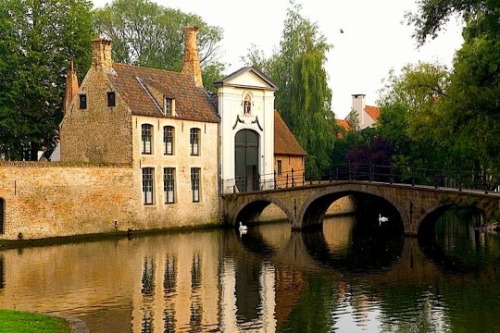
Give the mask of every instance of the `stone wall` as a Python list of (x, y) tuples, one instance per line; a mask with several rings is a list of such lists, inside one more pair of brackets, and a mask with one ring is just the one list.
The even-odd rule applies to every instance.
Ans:
[[(91, 68), (83, 81), (78, 94), (74, 98), (60, 126), (61, 154), (61, 161), (104, 163), (132, 163), (132, 116), (120, 95), (116, 92), (116, 107), (107, 107), (108, 98), (106, 93), (111, 92), (109, 81), (104, 73)], [(85, 109), (80, 108), (80, 95), (86, 95), (87, 104)]]
[(0, 162), (0, 200), (3, 204), (3, 217), (0, 240), (31, 239), (101, 233), (108, 233), (117, 231), (165, 229), (177, 227), (197, 226), (219, 223), (217, 201), (211, 198), (200, 204), (182, 199), (174, 205), (166, 205), (161, 202), (152, 206), (143, 205), (141, 199), (142, 193), (140, 179), (141, 169), (126, 165), (90, 165), (82, 163)]

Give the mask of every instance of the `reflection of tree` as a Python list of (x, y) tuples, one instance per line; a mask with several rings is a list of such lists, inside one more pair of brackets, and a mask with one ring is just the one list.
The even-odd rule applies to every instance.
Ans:
[(331, 281), (327, 281), (324, 277), (312, 275), (306, 278), (304, 289), (300, 302), (296, 308), (292, 311), (286, 321), (282, 322), (278, 322), (277, 332), (296, 332), (307, 333), (330, 332), (334, 325), (334, 318), (330, 314), (332, 309), (336, 307), (337, 300), (334, 290), (334, 285)]
[(441, 268), (445, 277), (439, 285), (439, 292), (440, 302), (446, 307), (452, 332), (493, 332), (500, 324), (500, 319), (497, 314), (500, 309), (500, 285), (494, 281), (500, 281), (500, 272), (497, 267), (500, 262), (499, 254), (500, 244), (500, 236), (492, 234), (479, 234), (473, 228), (475, 221), (474, 212), (461, 209), (447, 211), (435, 223), (435, 238), (429, 241), (420, 240), (424, 253)]
[[(444, 323), (442, 319), (442, 309), (436, 308), (428, 298), (429, 295), (421, 295), (422, 297), (419, 302), (412, 307), (399, 309), (399, 312), (403, 311), (406, 312), (405, 314), (399, 313), (396, 318), (401, 318), (403, 314), (403, 320), (383, 320), (382, 331), (387, 332), (399, 332), (403, 333), (410, 332), (420, 332), (424, 333), (431, 332), (453, 332), (448, 328), (444, 327)], [(390, 318), (395, 318), (391, 316)]]

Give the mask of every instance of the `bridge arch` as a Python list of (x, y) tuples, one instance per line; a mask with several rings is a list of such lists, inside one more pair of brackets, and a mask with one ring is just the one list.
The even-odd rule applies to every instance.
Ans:
[(292, 221), (293, 217), (286, 204), (272, 197), (263, 196), (264, 197), (247, 202), (238, 208), (234, 218), (231, 222), (232, 226), (236, 226), (240, 221), (244, 223), (254, 223), (259, 221), (259, 218), (264, 209), (271, 204), (273, 204), (280, 208), (287, 217), (288, 221)]
[[(355, 190), (341, 190), (329, 188), (315, 193), (305, 200), (298, 217), (296, 220), (297, 225), (293, 226), (298, 229), (319, 228), (327, 210), (333, 202), (343, 197), (350, 196), (354, 198), (355, 207), (356, 213), (362, 216), (370, 216), (366, 213), (373, 213), (373, 209), (377, 208), (382, 215), (393, 217), (389, 220), (401, 221), (400, 229), (403, 229), (403, 209), (389, 199), (376, 192), (373, 192), (368, 189), (363, 189), (363, 191)], [(374, 223), (379, 221), (374, 220)]]
[(445, 203), (447, 204), (438, 205), (429, 208), (422, 217), (419, 223), (418, 235), (420, 238), (428, 240), (433, 238), (435, 230), (436, 223), (440, 216), (444, 214), (447, 211), (455, 207), (461, 207), (469, 209), (473, 212), (479, 213), (481, 217), (480, 221), (477, 221), (476, 227), (480, 227), (486, 216), (486, 212), (482, 209), (476, 206), (472, 205), (458, 205), (451, 203)]

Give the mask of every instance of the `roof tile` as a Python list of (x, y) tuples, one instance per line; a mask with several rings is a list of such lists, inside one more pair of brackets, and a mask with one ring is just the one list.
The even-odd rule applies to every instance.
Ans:
[(275, 155), (289, 155), (304, 156), (308, 154), (301, 146), (295, 137), (291, 132), (277, 111), (274, 111), (274, 151)]
[(210, 95), (201, 87), (196, 86), (193, 78), (189, 75), (157, 69), (120, 64), (115, 63), (113, 66), (115, 73), (109, 73), (108, 77), (116, 90), (125, 101), (134, 115), (139, 115), (169, 118), (174, 116), (162, 114), (161, 106), (163, 105), (163, 101), (158, 99), (158, 92), (163, 93), (166, 97), (175, 99), (175, 106), (176, 118), (189, 120), (209, 122), (218, 122), (217, 107)]

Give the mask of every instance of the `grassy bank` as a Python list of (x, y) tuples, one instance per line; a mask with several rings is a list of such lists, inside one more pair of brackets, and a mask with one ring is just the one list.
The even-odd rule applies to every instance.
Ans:
[(63, 319), (56, 317), (41, 314), (8, 310), (0, 310), (0, 331), (4, 333), (70, 333), (71, 331), (67, 322)]

